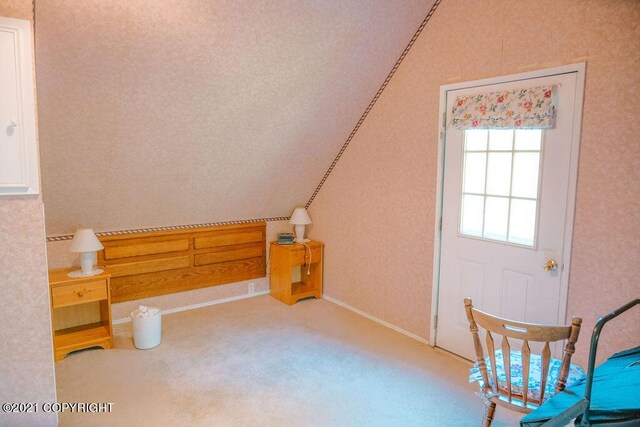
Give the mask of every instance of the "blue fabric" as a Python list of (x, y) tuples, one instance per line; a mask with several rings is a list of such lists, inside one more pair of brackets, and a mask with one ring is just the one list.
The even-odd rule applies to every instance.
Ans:
[[(615, 354), (595, 369), (592, 390), (590, 409), (590, 420), (593, 425), (608, 423), (637, 420), (640, 426), (640, 346)], [(579, 406), (586, 403), (581, 401), (585, 391), (585, 380), (578, 385), (568, 388), (546, 402), (537, 409), (523, 418), (520, 423), (522, 427), (536, 427), (555, 417), (567, 417), (575, 413), (570, 419), (582, 414), (583, 410), (579, 410)]]
[[(527, 394), (529, 400), (539, 400), (541, 392), (542, 356), (535, 354), (530, 354), (528, 388)], [(510, 365), (511, 385), (512, 393), (522, 396), (524, 391), (524, 378), (521, 352), (512, 350), (510, 352)], [(544, 399), (545, 401), (555, 394), (555, 389), (560, 372), (562, 361), (558, 359), (551, 358), (549, 362), (549, 369), (545, 386), (545, 392)], [(507, 390), (507, 382), (506, 371), (502, 353), (502, 349), (495, 352), (495, 357), (497, 368), (498, 387), (503, 390)], [(566, 381), (566, 387), (573, 385), (578, 384), (585, 379), (584, 371), (576, 365), (571, 364)], [(469, 382), (477, 381), (483, 390), (484, 384), (477, 362), (470, 371)], [(488, 356), (485, 359), (490, 385), (493, 388), (493, 382), (491, 360)]]

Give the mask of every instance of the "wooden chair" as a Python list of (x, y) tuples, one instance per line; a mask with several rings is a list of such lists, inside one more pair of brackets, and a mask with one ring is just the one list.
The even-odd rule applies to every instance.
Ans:
[[(555, 385), (555, 393), (562, 391), (566, 386), (570, 368), (576, 369), (583, 375), (583, 371), (570, 364), (571, 358), (575, 350), (575, 344), (578, 339), (582, 318), (573, 317), (571, 325), (547, 325), (519, 322), (500, 318), (473, 308), (472, 299), (466, 298), (464, 304), (472, 335), (477, 361), (477, 366), (481, 375), (481, 394), (487, 404), (483, 425), (490, 427), (497, 404), (524, 413), (529, 413), (550, 397), (548, 392), (545, 397), (545, 389), (554, 384), (547, 384), (549, 372), (552, 362), (556, 373), (557, 360), (551, 358), (550, 342), (567, 340)], [(485, 339), (490, 367), (488, 369), (478, 330), (478, 325), (486, 330)], [(536, 363), (540, 361), (540, 378), (538, 383), (530, 374), (530, 361)], [(545, 343), (540, 356), (531, 354), (529, 342)], [(523, 341), (520, 352), (511, 349), (509, 338)], [(521, 368), (522, 377), (517, 386), (512, 383), (512, 371), (519, 373)], [(500, 347), (497, 352), (492, 333), (503, 336)], [(499, 370), (501, 364), (504, 369), (499, 379)], [(530, 386), (530, 381), (536, 385), (533, 391)]]

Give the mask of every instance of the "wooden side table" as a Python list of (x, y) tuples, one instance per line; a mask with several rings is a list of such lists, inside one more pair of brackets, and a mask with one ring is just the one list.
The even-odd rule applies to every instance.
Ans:
[(270, 294), (275, 298), (291, 306), (302, 298), (313, 297), (320, 299), (322, 295), (323, 247), (322, 243), (315, 241), (310, 241), (305, 244), (282, 245), (272, 242), (270, 252)]
[(101, 347), (108, 350), (112, 347), (112, 333), (110, 287), (110, 275), (104, 267), (97, 267), (102, 269), (106, 272), (94, 276), (78, 278), (70, 278), (66, 274), (78, 268), (53, 270), (49, 271), (49, 278), (54, 358), (57, 362), (62, 359), (70, 352), (91, 347)]

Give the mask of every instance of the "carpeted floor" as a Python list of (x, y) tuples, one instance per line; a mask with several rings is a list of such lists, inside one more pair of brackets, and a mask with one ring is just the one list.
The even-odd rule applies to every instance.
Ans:
[[(467, 383), (468, 365), (454, 358), (324, 300), (306, 300), (289, 307), (266, 295), (254, 298), (163, 316), (163, 343), (155, 349), (141, 351), (134, 348), (131, 337), (131, 324), (116, 325), (115, 349), (109, 350), (87, 350), (73, 354), (56, 364), (58, 402), (114, 402), (112, 413), (94, 414), (64, 413), (60, 415), (60, 426), (249, 426), (479, 426), (484, 406), (475, 393), (476, 385)], [(520, 415), (498, 407), (494, 427), (517, 425)]]

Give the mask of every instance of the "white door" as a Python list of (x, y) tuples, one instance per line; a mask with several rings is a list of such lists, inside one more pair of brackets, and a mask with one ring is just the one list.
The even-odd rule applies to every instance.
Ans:
[[(543, 130), (461, 130), (448, 127), (444, 140), (444, 163), (442, 197), (442, 216), (437, 316), (435, 345), (469, 359), (474, 359), (474, 352), (463, 302), (464, 297), (471, 297), (475, 307), (499, 316), (522, 321), (553, 324), (565, 322), (568, 261), (567, 235), (572, 228), (575, 175), (576, 167), (570, 163), (577, 160), (576, 131), (581, 113), (581, 90), (577, 71), (561, 74), (446, 91), (446, 112), (450, 111), (457, 96), (555, 84), (559, 86), (555, 128)], [(544, 266), (550, 259), (558, 263), (557, 270), (545, 271)], [(580, 105), (576, 105), (577, 91)]]

